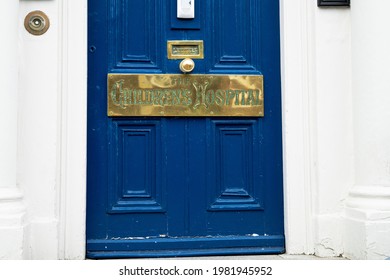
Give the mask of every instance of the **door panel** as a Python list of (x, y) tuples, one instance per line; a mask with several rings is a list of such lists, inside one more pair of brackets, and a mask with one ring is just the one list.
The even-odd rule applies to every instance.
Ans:
[(128, 213), (157, 212), (161, 213), (165, 212), (165, 187), (163, 183), (162, 175), (166, 173), (162, 161), (162, 156), (161, 121), (157, 120), (150, 120), (141, 122), (130, 120), (117, 120), (113, 125), (111, 133), (111, 144), (109, 166), (108, 165), (111, 187), (109, 188), (110, 194), (110, 206), (109, 213)]
[[(279, 29), (278, 0), (195, 0), (195, 20), (176, 19), (176, 0), (118, 0), (90, 1), (89, 5), (88, 119), (87, 256), (93, 258), (230, 254), (278, 253), (284, 252), (282, 174), (280, 88)], [(167, 59), (167, 40), (204, 40), (205, 59), (197, 59), (194, 74), (264, 75), (265, 117), (214, 118), (198, 117), (107, 117), (107, 74), (112, 73), (180, 73), (179, 66), (180, 60)]]
[[(108, 54), (110, 61), (109, 68), (121, 70), (118, 72), (129, 72), (134, 69), (137, 72), (144, 70), (150, 72), (159, 72), (163, 71), (162, 58), (163, 54), (161, 50), (164, 49), (163, 26), (162, 22), (164, 18), (161, 12), (163, 0), (106, 0), (104, 4), (108, 6), (98, 12), (110, 12), (108, 20), (102, 24), (107, 28), (108, 45), (109, 47)], [(106, 35), (98, 32), (100, 37)], [(94, 6), (99, 4), (93, 3), (89, 3)]]
[(208, 169), (210, 173), (208, 185), (210, 202), (208, 207), (209, 211), (253, 210), (262, 210), (261, 193), (262, 188), (257, 187), (262, 184), (261, 182), (262, 174), (259, 172), (262, 170), (260, 164), (261, 154), (259, 150), (260, 145), (259, 132), (259, 122), (255, 119), (239, 120), (209, 120), (210, 129), (209, 138), (210, 147), (207, 161), (210, 165)]
[(262, 71), (260, 66), (261, 62), (259, 54), (261, 53), (261, 36), (259, 28), (260, 26), (260, 16), (262, 9), (259, 3), (265, 1), (251, 0), (230, 0), (228, 1), (222, 0), (209, 1), (211, 12), (209, 22), (206, 26), (211, 26), (207, 35), (211, 38), (210, 47), (211, 52), (210, 59), (212, 63), (209, 68), (209, 73), (224, 73), (227, 71), (235, 73), (257, 74)]

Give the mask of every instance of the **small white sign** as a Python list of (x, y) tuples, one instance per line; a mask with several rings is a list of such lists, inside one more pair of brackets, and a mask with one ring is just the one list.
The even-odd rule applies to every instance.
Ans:
[(195, 17), (195, 10), (194, 8), (195, 4), (195, 0), (177, 0), (177, 18), (190, 19), (196, 18)]

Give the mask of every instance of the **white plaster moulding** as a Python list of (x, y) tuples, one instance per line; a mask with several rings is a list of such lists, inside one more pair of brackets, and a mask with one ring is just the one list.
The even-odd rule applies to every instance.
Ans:
[(377, 185), (355, 185), (350, 191), (347, 198), (346, 203), (346, 207), (353, 208), (369, 210), (386, 211), (390, 211), (390, 187)]
[(18, 214), (25, 214), (26, 209), (23, 203), (23, 196), (22, 192), (18, 189), (14, 188), (0, 188), (0, 216)]
[(23, 195), (21, 191), (13, 187), (11, 188), (0, 188), (0, 202), (7, 201), (12, 201), (21, 200), (23, 197)]

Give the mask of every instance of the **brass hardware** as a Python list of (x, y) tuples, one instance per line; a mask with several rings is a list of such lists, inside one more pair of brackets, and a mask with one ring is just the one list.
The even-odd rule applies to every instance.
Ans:
[(264, 113), (263, 75), (197, 75), (193, 74), (189, 75), (181, 74), (108, 74), (108, 87), (107, 91), (108, 103), (108, 116), (173, 116), (184, 117), (189, 116), (193, 117), (214, 116), (235, 116), (239, 117), (246, 116), (263, 117)]
[(182, 61), (181, 61), (179, 66), (180, 70), (184, 73), (189, 73), (193, 71), (195, 67), (195, 62), (190, 58), (186, 58)]
[(45, 33), (49, 29), (50, 25), (50, 21), (48, 17), (44, 12), (40, 11), (33, 11), (26, 15), (24, 22), (24, 25), (27, 31), (33, 35), (41, 35)]
[(203, 40), (184, 40), (182, 41), (168, 41), (167, 44), (167, 49), (168, 59), (182, 59), (186, 58), (199, 59), (204, 59), (204, 51)]

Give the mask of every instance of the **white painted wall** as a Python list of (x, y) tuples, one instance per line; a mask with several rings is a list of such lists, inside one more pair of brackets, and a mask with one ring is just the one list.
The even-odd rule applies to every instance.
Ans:
[[(389, 59), (390, 40), (384, 35), (390, 23), (386, 13), (390, 5), (386, 0), (353, 0), (351, 9), (340, 8), (320, 9), (313, 0), (281, 0), (281, 23), (282, 57), (285, 218), (287, 252), (291, 254), (315, 254), (321, 256), (333, 256), (344, 255), (351, 258), (383, 258), (389, 255), (390, 191), (390, 143), (389, 118), (390, 90), (386, 75)], [(19, 8), (19, 21), (15, 29), (3, 26), (9, 40), (0, 45), (2, 66), (0, 70), (0, 86), (9, 90), (1, 90), (0, 117), (0, 130), (10, 132), (0, 138), (0, 259), (21, 258), (44, 259), (83, 259), (85, 255), (86, 151), (86, 113), (87, 17), (86, 0), (19, 1), (3, 0), (0, 4), (0, 14), (10, 22), (14, 21)], [(23, 27), (24, 15), (37, 8), (46, 12), (51, 20), (51, 27), (45, 35), (38, 37), (28, 34)], [(23, 190), (24, 198), (17, 185)]]
[[(20, 61), (19, 80), (19, 89), (18, 120), (19, 124), (18, 147), (18, 181), (25, 194), (25, 202), (28, 207), (29, 235), (30, 235), (28, 257), (35, 259), (56, 259), (58, 255), (58, 184), (57, 179), (59, 142), (58, 137), (59, 100), (60, 70), (58, 19), (58, 1), (20, 1), (19, 30)], [(27, 32), (23, 26), (24, 18), (28, 13), (35, 10), (41, 10), (49, 16), (51, 25), (48, 31), (42, 36), (34, 36)]]
[(313, 114), (311, 118), (315, 132), (313, 138), (316, 152), (314, 160), (315, 167), (313, 185), (314, 190), (313, 203), (316, 204), (314, 217), (316, 221), (315, 238), (315, 254), (321, 256), (338, 256), (343, 254), (343, 223), (341, 214), (344, 206), (344, 201), (348, 190), (353, 184), (353, 131), (351, 77), (351, 33), (350, 10), (346, 8), (321, 9), (315, 8), (315, 34), (313, 70), (315, 74), (312, 96), (314, 101), (311, 110)]

